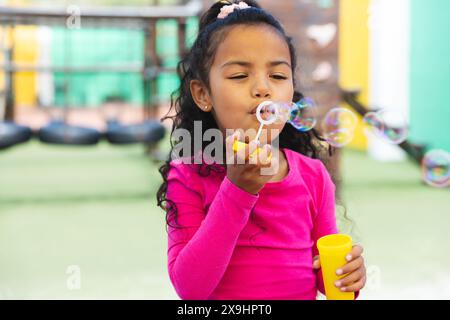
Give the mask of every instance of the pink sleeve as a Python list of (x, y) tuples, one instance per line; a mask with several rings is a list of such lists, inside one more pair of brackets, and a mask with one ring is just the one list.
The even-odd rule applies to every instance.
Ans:
[[(318, 255), (317, 240), (324, 236), (338, 233), (336, 222), (335, 209), (335, 186), (325, 166), (320, 161), (320, 172), (318, 180), (317, 178), (316, 205), (317, 210), (314, 222), (312, 236), (314, 243), (313, 252), (313, 256)], [(317, 273), (317, 285), (319, 290), (323, 295), (325, 292), (322, 274), (320, 270)]]
[(168, 268), (171, 281), (180, 298), (192, 300), (207, 299), (217, 286), (224, 274), (230, 261), (240, 233), (247, 223), (251, 211), (259, 197), (246, 192), (236, 186), (226, 177), (221, 184), (219, 189), (206, 214), (200, 189), (196, 183), (200, 177), (189, 176), (187, 170), (172, 167), (169, 175), (167, 197), (177, 205), (178, 222), (182, 229), (169, 226), (168, 249)]

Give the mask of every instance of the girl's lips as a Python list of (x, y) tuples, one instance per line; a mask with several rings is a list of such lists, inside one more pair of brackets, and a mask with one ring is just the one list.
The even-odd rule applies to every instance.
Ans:
[(258, 107), (257, 105), (256, 107), (252, 109), (249, 113), (253, 115), (255, 115), (257, 111)]
[(254, 107), (249, 113), (253, 115), (255, 115), (260, 104), (268, 101), (272, 101), (270, 100), (265, 100), (267, 101), (263, 101), (259, 104)]

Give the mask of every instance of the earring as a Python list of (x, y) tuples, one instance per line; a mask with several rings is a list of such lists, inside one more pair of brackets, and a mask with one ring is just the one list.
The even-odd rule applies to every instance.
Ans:
[(204, 109), (207, 110), (208, 110), (208, 106), (205, 106)]

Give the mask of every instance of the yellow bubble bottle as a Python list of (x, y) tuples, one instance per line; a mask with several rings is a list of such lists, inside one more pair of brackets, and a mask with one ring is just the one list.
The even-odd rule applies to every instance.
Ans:
[(319, 253), (324, 284), (327, 300), (354, 300), (354, 292), (343, 292), (334, 285), (336, 281), (346, 276), (346, 274), (339, 276), (336, 274), (336, 270), (344, 266), (347, 262), (345, 258), (352, 250), (352, 239), (350, 236), (342, 234), (333, 234), (335, 235), (330, 235), (320, 238), (317, 242), (317, 246)]

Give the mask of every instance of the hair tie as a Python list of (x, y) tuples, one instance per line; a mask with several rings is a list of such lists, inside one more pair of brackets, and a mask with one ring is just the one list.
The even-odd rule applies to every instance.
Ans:
[[(227, 5), (222, 7), (219, 14), (218, 14), (217, 18), (222, 19), (224, 19), (231, 13), (236, 9), (239, 10), (250, 8), (250, 7), (247, 3), (243, 2), (239, 2), (239, 4), (235, 4)], [(221, 1), (221, 3), (225, 3), (223, 2)]]

